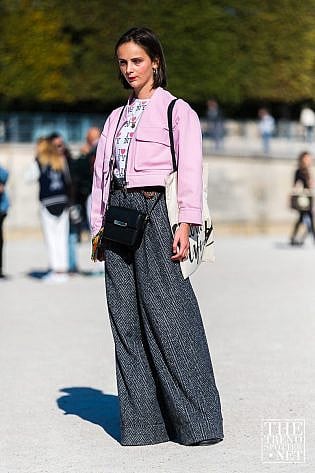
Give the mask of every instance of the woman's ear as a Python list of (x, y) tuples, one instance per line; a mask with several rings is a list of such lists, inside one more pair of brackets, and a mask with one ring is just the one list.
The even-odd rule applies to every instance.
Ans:
[(153, 69), (158, 69), (160, 64), (159, 60), (157, 57), (156, 59), (152, 61), (152, 65)]

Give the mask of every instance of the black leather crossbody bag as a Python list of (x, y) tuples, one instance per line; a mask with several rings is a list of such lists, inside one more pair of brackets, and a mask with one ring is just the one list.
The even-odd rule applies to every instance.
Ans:
[(127, 246), (131, 249), (136, 249), (139, 245), (141, 241), (147, 219), (147, 215), (137, 210), (136, 209), (110, 205), (106, 212), (103, 239), (111, 241)]
[(108, 207), (105, 214), (105, 222), (103, 235), (103, 239), (121, 244), (128, 247), (129, 249), (134, 250), (138, 248), (142, 239), (146, 225), (148, 222), (151, 214), (159, 199), (161, 198), (162, 194), (160, 193), (153, 205), (149, 213), (144, 213), (133, 208), (110, 205)]

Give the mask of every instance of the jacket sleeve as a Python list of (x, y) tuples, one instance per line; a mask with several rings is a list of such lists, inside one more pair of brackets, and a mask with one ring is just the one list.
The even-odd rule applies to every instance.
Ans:
[(5, 185), (7, 181), (9, 176), (9, 172), (4, 168), (3, 169), (0, 165), (0, 183), (4, 185)]
[(104, 212), (104, 208), (103, 195), (105, 182), (104, 181), (104, 162), (106, 142), (107, 138), (110, 120), (110, 115), (106, 121), (97, 146), (96, 156), (94, 164), (93, 179), (92, 191), (91, 200), (91, 214), (90, 223), (92, 236), (96, 235), (96, 234), (100, 229), (102, 225), (103, 216)]
[(197, 225), (202, 225), (202, 194), (203, 190), (202, 175), (202, 137), (199, 119), (197, 113), (185, 102), (179, 99), (177, 114), (178, 140), (177, 150), (178, 162), (178, 193), (179, 221)]

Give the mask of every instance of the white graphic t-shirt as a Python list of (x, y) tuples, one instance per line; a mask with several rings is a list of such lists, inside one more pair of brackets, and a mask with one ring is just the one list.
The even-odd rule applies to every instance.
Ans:
[(126, 163), (130, 142), (133, 136), (141, 116), (148, 103), (150, 99), (144, 99), (146, 100), (136, 98), (129, 102), (129, 100), (126, 107), (127, 111), (127, 119), (116, 135), (114, 146), (115, 146), (115, 164), (114, 175), (118, 178), (124, 178)]

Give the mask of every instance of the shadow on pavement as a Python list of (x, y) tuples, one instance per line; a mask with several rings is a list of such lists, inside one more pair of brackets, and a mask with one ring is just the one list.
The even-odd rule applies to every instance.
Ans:
[(26, 275), (31, 278), (36, 279), (43, 279), (49, 272), (49, 270), (32, 270), (28, 272), (27, 271)]
[(286, 250), (291, 249), (289, 250), (296, 249), (302, 249), (303, 247), (303, 243), (301, 244), (297, 244), (293, 245), (289, 243), (291, 242), (275, 242), (274, 245), (275, 248), (278, 249), (282, 249)]
[[(76, 271), (68, 273), (71, 275), (75, 275), (76, 274), (81, 276), (90, 277), (104, 277), (104, 271), (93, 271), (84, 270), (80, 271)], [(34, 269), (36, 270), (31, 270), (25, 274), (29, 278), (41, 280), (51, 272), (50, 270), (38, 270)]]
[(67, 394), (57, 399), (57, 404), (60, 409), (63, 410), (65, 415), (71, 414), (79, 416), (83, 419), (100, 426), (114, 439), (119, 442), (120, 438), (119, 411), (119, 401), (118, 396), (115, 395), (105, 394), (100, 390), (87, 387), (71, 387), (59, 389), (61, 390), (59, 391)]

